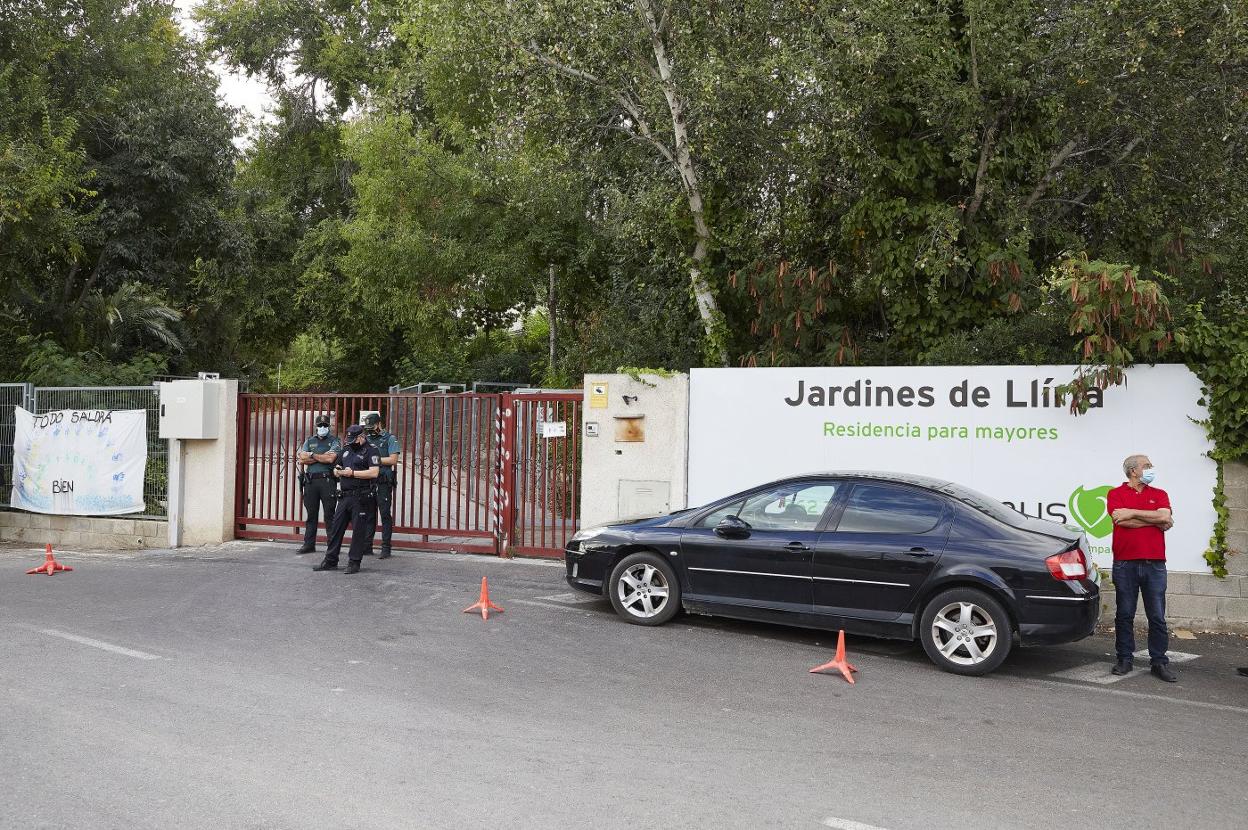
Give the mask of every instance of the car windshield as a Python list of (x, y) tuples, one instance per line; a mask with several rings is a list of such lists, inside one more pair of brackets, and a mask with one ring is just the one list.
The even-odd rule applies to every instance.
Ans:
[(952, 483), (940, 488), (940, 491), (952, 496), (977, 510), (1014, 527), (1022, 527), (1026, 524), (1027, 518), (998, 500), (987, 495), (963, 486)]

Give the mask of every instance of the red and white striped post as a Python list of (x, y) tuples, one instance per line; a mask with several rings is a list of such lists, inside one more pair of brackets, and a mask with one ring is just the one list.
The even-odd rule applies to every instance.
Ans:
[(515, 454), (515, 403), (511, 394), (502, 394), (499, 398), (495, 427), (496, 459), (494, 496), (493, 502), (494, 526), (497, 554), (504, 557), (511, 557), (511, 548), (514, 543), (514, 506), (511, 495), (514, 488)]

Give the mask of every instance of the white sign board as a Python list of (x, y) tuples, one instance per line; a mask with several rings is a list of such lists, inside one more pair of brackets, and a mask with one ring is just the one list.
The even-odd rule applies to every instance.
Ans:
[(538, 425), (540, 436), (546, 438), (566, 437), (566, 422), (562, 421), (553, 421), (540, 423)]
[(692, 369), (690, 382), (689, 505), (699, 505), (770, 480), (811, 472), (850, 470), (906, 472), (950, 480), (991, 495), (1027, 515), (1083, 527), (1098, 565), (1110, 566), (1112, 525), (1105, 513), (1105, 494), (1124, 480), (1121, 463), (1129, 454), (1146, 453), (1159, 472), (1154, 486), (1169, 492), (1176, 526), (1166, 534), (1168, 560), (1173, 570), (1209, 572), (1203, 559), (1216, 519), (1212, 503), (1217, 465), (1205, 454), (1213, 448), (1199, 422), (1208, 416), (1200, 404), (1200, 382), (1185, 366), (1169, 365), (1129, 369), (1127, 385), (1106, 389), (1096, 407), (1077, 417), (1055, 398), (1054, 388), (1073, 378), (1071, 366)]
[(117, 515), (144, 511), (143, 485), (147, 456), (146, 426), (147, 414), (144, 410), (111, 411), (107, 410), (63, 410), (35, 415), (15, 407), (15, 427), (12, 507), (33, 512), (63, 515)]

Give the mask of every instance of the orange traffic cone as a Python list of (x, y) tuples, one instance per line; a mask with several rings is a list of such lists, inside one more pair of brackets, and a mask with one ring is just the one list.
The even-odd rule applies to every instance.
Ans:
[(73, 571), (72, 567), (60, 563), (55, 560), (52, 550), (52, 546), (49, 542), (45, 548), (45, 561), (39, 566), (30, 570), (26, 571), (27, 575), (43, 573), (50, 575), (60, 571)]
[(501, 613), (505, 610), (493, 603), (489, 598), (487, 577), (482, 577), (480, 596), (478, 602), (464, 609), (464, 613), (469, 613), (479, 609), (483, 620), (488, 620), (488, 614), (491, 609)]
[(847, 662), (845, 651), (845, 636), (842, 629), (839, 633), (836, 653), (834, 659), (827, 663), (810, 669), (810, 673), (824, 673), (829, 674), (836, 669), (851, 684), (856, 683), (851, 673), (859, 671)]

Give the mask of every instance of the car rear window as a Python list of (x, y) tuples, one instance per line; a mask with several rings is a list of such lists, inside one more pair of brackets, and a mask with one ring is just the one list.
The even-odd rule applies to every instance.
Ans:
[(940, 488), (940, 492), (946, 493), (980, 512), (1009, 525), (1013, 527), (1021, 528), (1025, 526), (1027, 520), (1025, 516), (1010, 508), (1002, 502), (987, 495), (958, 484), (949, 484)]

